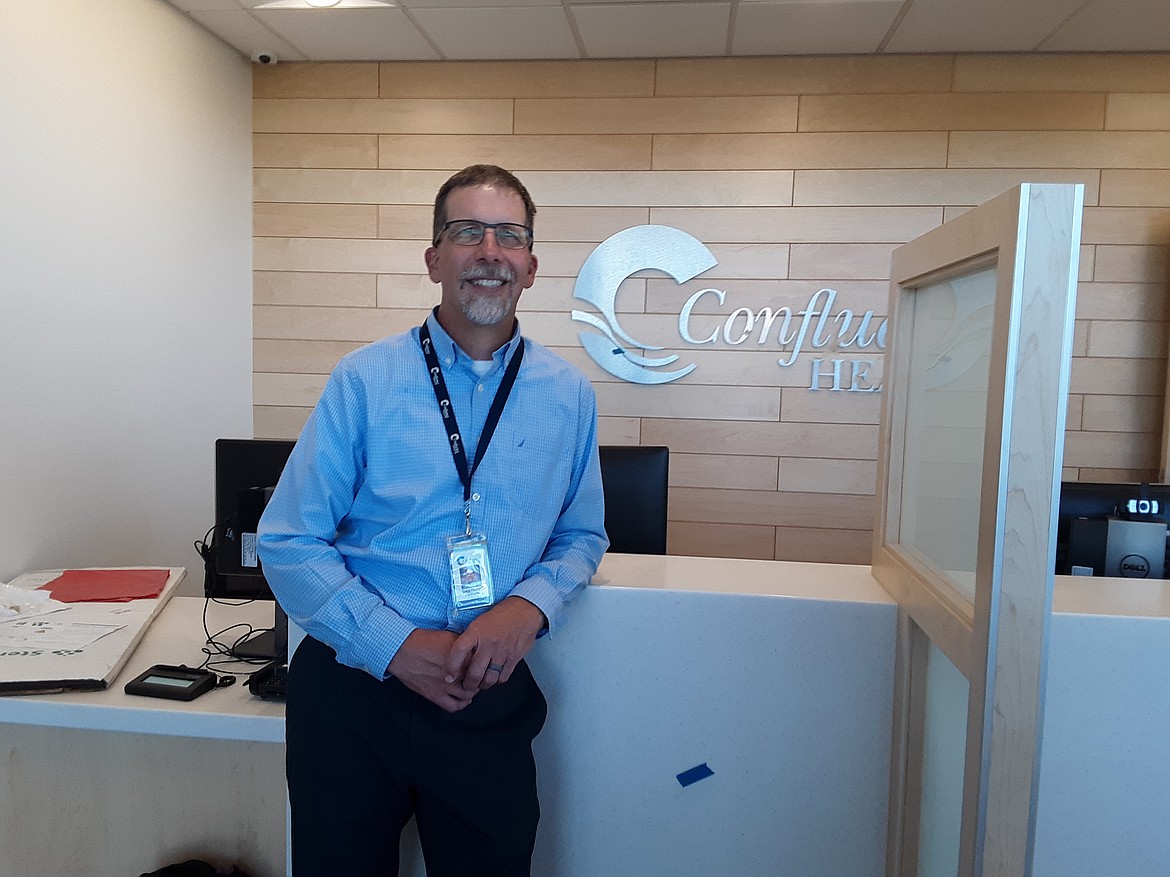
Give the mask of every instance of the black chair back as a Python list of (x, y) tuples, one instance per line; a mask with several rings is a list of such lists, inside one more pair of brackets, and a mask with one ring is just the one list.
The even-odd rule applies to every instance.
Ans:
[(610, 552), (644, 554), (666, 554), (669, 448), (662, 446), (628, 446), (602, 445), (599, 449), (605, 504), (605, 528), (610, 541)]

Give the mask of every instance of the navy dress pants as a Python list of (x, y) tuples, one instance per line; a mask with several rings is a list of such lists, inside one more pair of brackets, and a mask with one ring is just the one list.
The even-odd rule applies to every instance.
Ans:
[(286, 765), (290, 806), (293, 877), (381, 877), (398, 874), (400, 833), (413, 814), (416, 820), (428, 877), (529, 877), (539, 812), (531, 742), (543, 726), (548, 707), (526, 664), (520, 663), (507, 683), (479, 693), (467, 708), (451, 715), (392, 679), (382, 681), (338, 663), (333, 649), (306, 637), (290, 663), (287, 694)]

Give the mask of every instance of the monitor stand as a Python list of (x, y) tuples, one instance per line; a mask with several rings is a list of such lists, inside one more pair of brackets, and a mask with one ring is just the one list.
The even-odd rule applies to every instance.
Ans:
[(288, 622), (287, 616), (278, 603), (274, 602), (274, 623), (271, 630), (262, 631), (235, 646), (232, 651), (236, 657), (248, 659), (266, 659), (270, 660), (285, 659), (287, 655)]

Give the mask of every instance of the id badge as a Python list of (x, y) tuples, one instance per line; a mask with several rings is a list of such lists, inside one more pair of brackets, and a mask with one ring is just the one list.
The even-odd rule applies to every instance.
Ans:
[(477, 533), (448, 537), (447, 544), (451, 576), (453, 602), (456, 610), (472, 609), (491, 605), (493, 592), (491, 571), (486, 535)]

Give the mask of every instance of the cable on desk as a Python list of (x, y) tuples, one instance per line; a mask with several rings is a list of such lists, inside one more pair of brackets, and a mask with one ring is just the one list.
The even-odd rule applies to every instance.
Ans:
[[(205, 657), (199, 668), (209, 668), (232, 664), (242, 664), (252, 666), (265, 665), (271, 662), (270, 658), (238, 655), (238, 649), (250, 640), (270, 632), (274, 628), (257, 628), (248, 623), (233, 624), (214, 633), (210, 632), (207, 620), (208, 604), (212, 602), (227, 606), (244, 606), (256, 601), (249, 598), (237, 601), (206, 597), (203, 612), (203, 627), (206, 638), (202, 651)], [(210, 580), (213, 574), (212, 536), (220, 523), (212, 524), (202, 539), (194, 541), (194, 548), (204, 562), (205, 582), (204, 593), (210, 593), (212, 589)], [(218, 640), (236, 629), (242, 630), (241, 634), (227, 644)]]
[[(213, 602), (220, 605), (231, 606), (243, 606), (256, 601), (252, 600), (230, 601), (206, 596), (203, 611), (203, 624), (206, 640), (202, 648), (205, 658), (200, 668), (218, 667), (229, 664), (243, 664), (253, 666), (261, 666), (271, 662), (271, 658), (253, 657), (242, 657), (237, 652), (238, 648), (251, 639), (272, 630), (272, 628), (257, 628), (246, 622), (236, 623), (213, 633), (209, 629), (207, 618), (208, 605)], [(236, 630), (243, 631), (228, 643), (220, 642), (221, 638)]]

